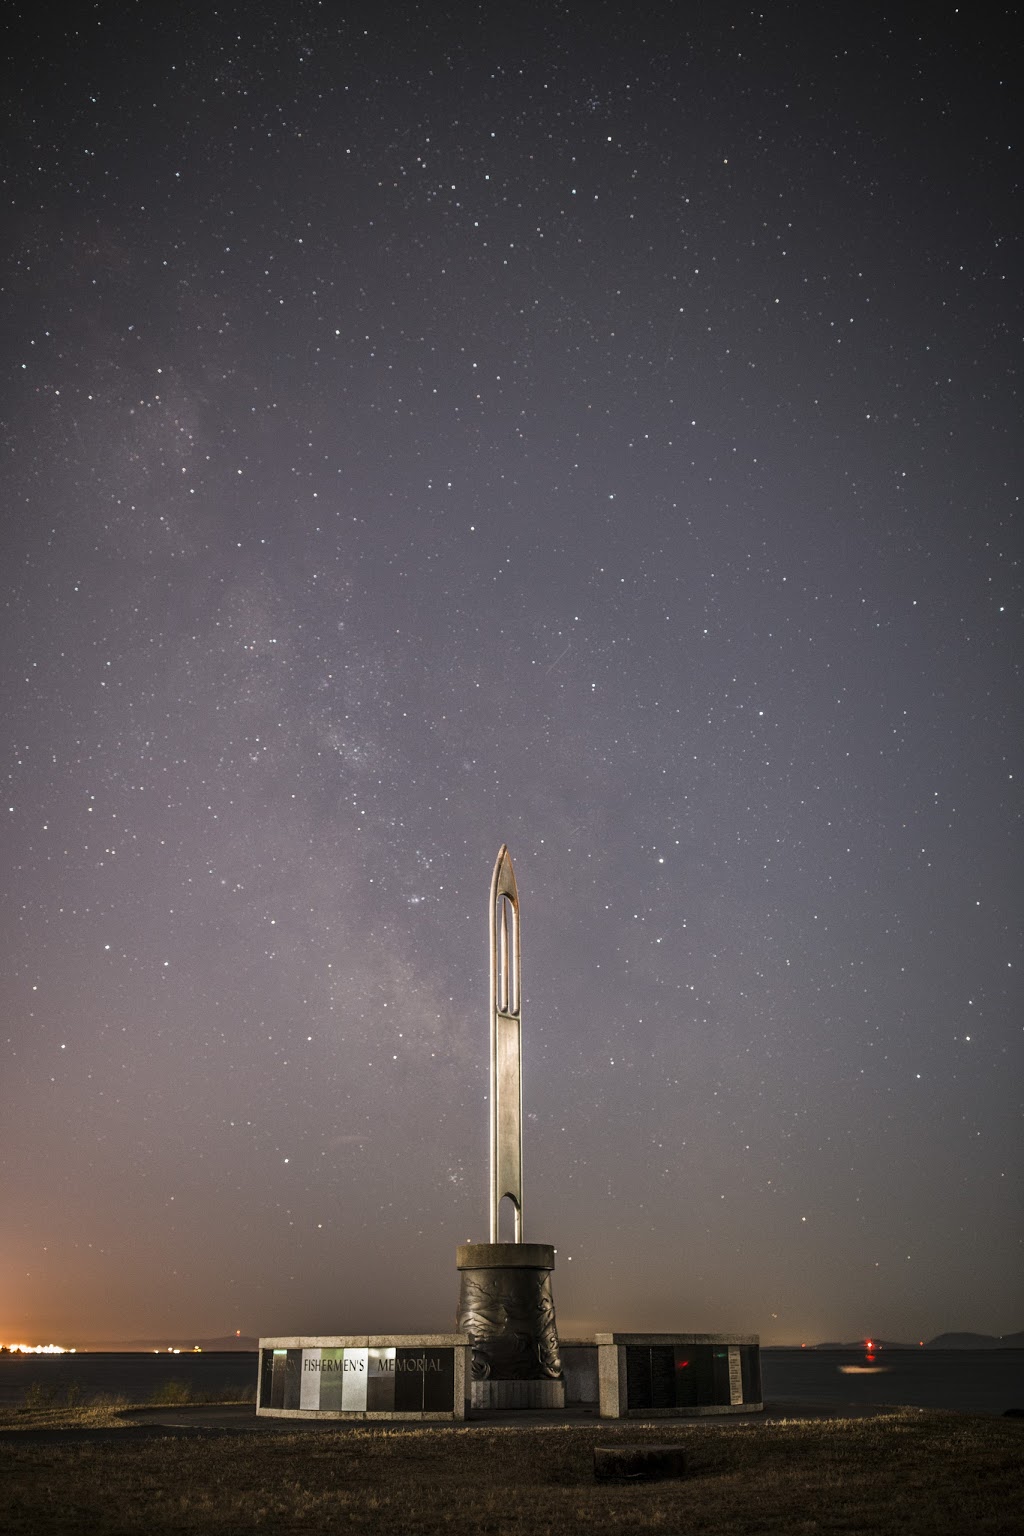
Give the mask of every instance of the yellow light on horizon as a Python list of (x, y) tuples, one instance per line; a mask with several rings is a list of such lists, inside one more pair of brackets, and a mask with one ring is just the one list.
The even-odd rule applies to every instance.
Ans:
[(70, 1348), (53, 1344), (33, 1346), (21, 1343), (13, 1343), (4, 1346), (10, 1353), (35, 1354), (54, 1354), (73, 1353), (77, 1352), (74, 1347)]

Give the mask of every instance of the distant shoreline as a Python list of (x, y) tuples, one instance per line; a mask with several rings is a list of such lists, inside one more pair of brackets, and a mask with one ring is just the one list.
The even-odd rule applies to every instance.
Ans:
[[(922, 1351), (1003, 1351), (1024, 1349), (1024, 1330), (999, 1336), (959, 1331), (949, 1331), (922, 1342), (897, 1341), (869, 1335), (854, 1341), (834, 1341), (761, 1344), (762, 1351), (796, 1350), (822, 1352), (857, 1352), (874, 1351), (918, 1353)], [(215, 1338), (158, 1338), (87, 1342), (63, 1347), (63, 1351), (54, 1351), (54, 1357), (59, 1358), (61, 1353), (96, 1354), (256, 1354), (259, 1348), (259, 1337), (235, 1335)], [(0, 1344), (0, 1357), (20, 1353)]]

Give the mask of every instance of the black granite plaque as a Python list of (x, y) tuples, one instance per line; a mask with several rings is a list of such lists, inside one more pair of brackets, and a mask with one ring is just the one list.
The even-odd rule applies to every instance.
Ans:
[[(705, 1345), (687, 1345), (674, 1347), (676, 1366), (675, 1407), (707, 1406), (719, 1401), (715, 1395), (715, 1366), (713, 1346)], [(727, 1350), (724, 1356), (725, 1377), (724, 1396), (719, 1400), (728, 1403)]]
[(712, 1366), (712, 1377), (710, 1402), (714, 1404), (729, 1405), (732, 1398), (728, 1346), (714, 1346), (709, 1350)]
[(455, 1372), (455, 1354), (454, 1349), (424, 1350), (429, 1366), (424, 1375), (423, 1407), (426, 1412), (450, 1412), (454, 1410)]
[(743, 1390), (743, 1403), (761, 1403), (762, 1393), (759, 1346), (755, 1345), (739, 1345)]
[(670, 1409), (677, 1406), (676, 1371), (675, 1352), (671, 1346), (657, 1346), (650, 1348), (651, 1395), (650, 1408), (655, 1409)]
[(273, 1408), (284, 1408), (287, 1351), (275, 1349), (272, 1353), (272, 1374), (270, 1404)]
[(645, 1346), (626, 1345), (626, 1405), (628, 1410), (645, 1410), (652, 1407), (650, 1355), (650, 1348)]
[(423, 1376), (422, 1361), (423, 1351), (412, 1349), (397, 1349), (395, 1365), (395, 1394), (394, 1399), (395, 1411), (404, 1412), (421, 1412), (423, 1405)]
[(265, 1408), (272, 1407), (273, 1365), (275, 1352), (271, 1349), (265, 1349), (261, 1352), (260, 1375), (260, 1405)]
[(695, 1346), (678, 1346), (674, 1348), (675, 1379), (673, 1407), (692, 1407), (700, 1404), (700, 1369)]
[[(302, 1356), (303, 1352), (301, 1348), (287, 1349), (284, 1363), (284, 1400), (282, 1406), (287, 1409), (296, 1409), (300, 1408), (301, 1390)], [(275, 1362), (275, 1376), (279, 1363)]]

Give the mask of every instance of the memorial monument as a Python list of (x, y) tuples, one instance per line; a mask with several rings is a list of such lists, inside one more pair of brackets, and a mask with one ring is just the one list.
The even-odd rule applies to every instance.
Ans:
[[(522, 1117), (522, 1007), (519, 897), (510, 855), (504, 844), (498, 854), (491, 881), (488, 920), (490, 964), (490, 1091), (489, 1242), (459, 1245), (456, 1262), (461, 1278), (456, 1327), (469, 1334), (472, 1343), (471, 1398), (474, 1407), (563, 1407), (564, 1385), (551, 1284), (555, 1253), (552, 1245), (524, 1241)], [(511, 1241), (500, 1241), (503, 1207), (512, 1225)]]
[(494, 867), (488, 903), (490, 1068), (489, 1242), (460, 1244), (457, 1253), (460, 1287), (456, 1333), (262, 1337), (255, 1412), (261, 1416), (304, 1419), (458, 1421), (469, 1412), (521, 1408), (595, 1407), (602, 1418), (642, 1418), (752, 1412), (762, 1408), (757, 1335), (694, 1333), (601, 1333), (559, 1344), (552, 1291), (553, 1245), (525, 1241), (522, 1126), (522, 1007), (519, 898), (509, 851), (503, 844)]

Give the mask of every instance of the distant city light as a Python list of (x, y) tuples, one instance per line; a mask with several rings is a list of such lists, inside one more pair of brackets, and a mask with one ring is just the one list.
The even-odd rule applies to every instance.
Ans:
[(77, 1352), (74, 1347), (70, 1348), (53, 1344), (32, 1346), (19, 1343), (13, 1343), (0, 1346), (11, 1353), (34, 1354), (54, 1354), (73, 1353)]

